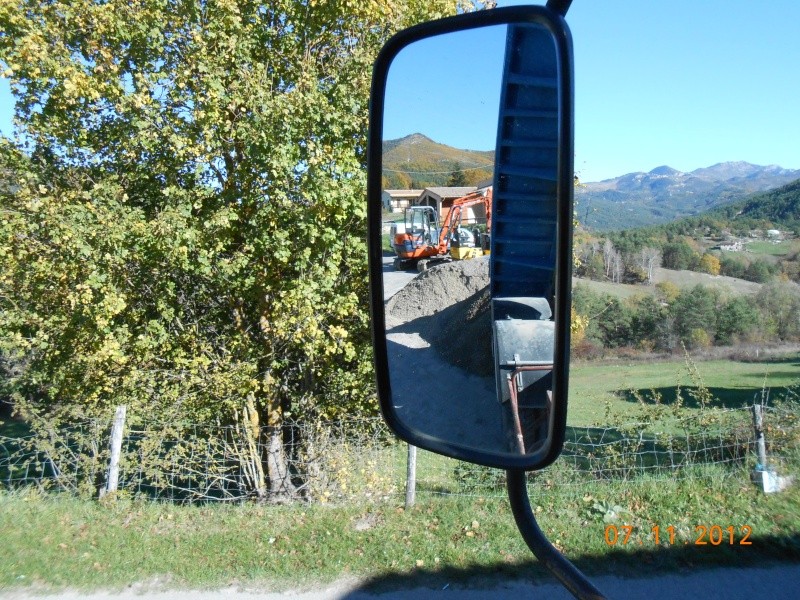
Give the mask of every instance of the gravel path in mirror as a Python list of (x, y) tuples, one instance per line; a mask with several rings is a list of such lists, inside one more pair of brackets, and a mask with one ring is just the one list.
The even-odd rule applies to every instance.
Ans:
[(386, 309), (387, 345), (393, 398), (399, 416), (405, 424), (421, 432), (462, 446), (494, 452), (512, 451), (497, 398), (491, 346), (492, 341), (488, 291), (489, 277), (489, 259), (485, 257), (440, 264), (418, 275), (387, 301)]

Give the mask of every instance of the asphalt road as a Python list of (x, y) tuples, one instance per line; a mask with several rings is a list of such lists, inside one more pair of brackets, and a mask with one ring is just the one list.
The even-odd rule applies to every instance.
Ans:
[(383, 263), (384, 300), (387, 300), (401, 289), (418, 274), (416, 270), (399, 271), (394, 268), (393, 263), (393, 256), (383, 256)]
[[(573, 597), (557, 583), (538, 584), (534, 582), (502, 579), (478, 580), (473, 583), (439, 583), (434, 587), (416, 584), (412, 575), (401, 582), (387, 582), (388, 589), (381, 589), (381, 583), (343, 580), (330, 586), (314, 589), (292, 590), (272, 590), (268, 587), (249, 588), (231, 587), (218, 590), (160, 591), (143, 586), (137, 586), (118, 592), (102, 592), (90, 594), (75, 592), (47, 595), (0, 591), (0, 597), (21, 600), (70, 600), (87, 599), (140, 600), (144, 598), (158, 600), (392, 600), (414, 600), (435, 597), (465, 600), (507, 600), (528, 599), (567, 600)], [(604, 576), (593, 578), (593, 583), (609, 598), (632, 600), (673, 600), (695, 598), (706, 600), (752, 600), (756, 599), (793, 600), (800, 597), (800, 565), (783, 565), (767, 568), (706, 570), (639, 579)]]

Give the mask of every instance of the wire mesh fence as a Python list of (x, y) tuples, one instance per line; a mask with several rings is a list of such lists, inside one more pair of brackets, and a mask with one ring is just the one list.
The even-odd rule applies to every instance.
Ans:
[[(129, 423), (125, 428), (120, 455), (118, 493), (170, 502), (238, 502), (255, 499), (332, 503), (399, 498), (406, 489), (406, 445), (396, 442), (379, 417), (322, 423), (288, 423), (279, 431), (280, 448), (264, 430), (254, 437), (241, 426), (164, 423)], [(717, 409), (670, 421), (668, 430), (661, 431), (652, 423), (626, 423), (610, 427), (569, 427), (562, 456), (552, 467), (530, 475), (561, 486), (595, 484), (662, 475), (675, 478), (704, 466), (743, 471), (756, 466), (756, 437), (750, 408), (726, 410)], [(7, 489), (32, 486), (90, 496), (102, 493), (108, 473), (111, 420), (87, 421), (39, 435), (0, 436), (0, 486)], [(421, 451), (417, 460), (416, 487), (418, 494), (474, 496), (504, 496), (504, 471), (471, 465)], [(796, 409), (771, 407), (763, 412), (767, 454), (772, 469), (795, 470), (800, 452), (800, 426)]]

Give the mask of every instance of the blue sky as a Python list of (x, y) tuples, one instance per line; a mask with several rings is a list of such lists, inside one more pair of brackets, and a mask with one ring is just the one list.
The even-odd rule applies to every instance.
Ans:
[[(595, 181), (634, 171), (647, 171), (664, 163), (685, 172), (719, 162), (737, 160), (800, 169), (800, 36), (796, 35), (800, 17), (800, 3), (796, 0), (669, 0), (574, 0), (567, 17), (574, 39), (576, 82), (576, 134), (575, 167), (584, 181)], [(460, 118), (449, 118), (456, 125), (438, 141), (464, 148), (456, 133), (485, 120), (475, 118), (475, 103)], [(10, 134), (11, 102), (6, 81), (0, 81), (0, 132)], [(476, 66), (494, 53), (473, 45), (463, 64)], [(442, 114), (453, 114), (464, 98), (463, 89), (459, 90), (461, 102), (443, 102), (447, 95), (440, 91), (437, 102), (453, 109)], [(481, 86), (472, 78), (470, 98), (475, 99)], [(441, 65), (430, 62), (431, 72), (442, 73)], [(524, 3), (500, 0), (500, 6)]]
[(587, 182), (635, 171), (646, 171), (665, 163), (684, 172), (724, 161), (742, 160), (760, 165), (777, 164), (785, 168), (800, 169), (800, 36), (796, 33), (800, 17), (800, 3), (795, 0), (756, 1), (752, 0), (653, 1), (647, 0), (575, 0), (566, 17), (573, 34), (576, 68), (576, 169)]
[(507, 26), (494, 26), (425, 39), (408, 46), (399, 53), (391, 64), (387, 81), (384, 110), (384, 139), (396, 139), (414, 133), (422, 133), (439, 142), (462, 149), (481, 150), (493, 150), (496, 142), (497, 120)]

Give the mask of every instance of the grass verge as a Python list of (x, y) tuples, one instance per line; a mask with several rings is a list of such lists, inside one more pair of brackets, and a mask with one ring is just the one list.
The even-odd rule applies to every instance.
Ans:
[[(0, 528), (5, 542), (0, 547), (0, 588), (113, 589), (156, 579), (170, 587), (195, 589), (235, 584), (285, 586), (323, 584), (345, 576), (383, 581), (405, 576), (463, 578), (491, 573), (526, 577), (543, 575), (515, 528), (506, 500), (502, 498), (425, 496), (408, 512), (392, 502), (338, 506), (291, 506), (227, 505), (179, 506), (118, 499), (99, 502), (28, 492), (0, 493)], [(587, 482), (558, 486), (542, 472), (531, 489), (531, 501), (544, 532), (563, 552), (589, 574), (643, 575), (647, 572), (720, 565), (745, 566), (780, 559), (800, 560), (800, 492), (796, 486), (781, 494), (765, 496), (747, 481), (747, 471), (710, 467), (690, 471), (685, 477), (645, 477), (632, 482)], [(734, 543), (696, 545), (701, 526), (707, 527), (734, 528)], [(633, 528), (628, 542), (607, 543), (605, 533), (609, 526)], [(752, 530), (749, 546), (740, 544), (745, 525)], [(661, 528), (660, 544), (654, 542), (652, 526)], [(667, 528), (674, 528), (674, 542), (669, 543)]]

